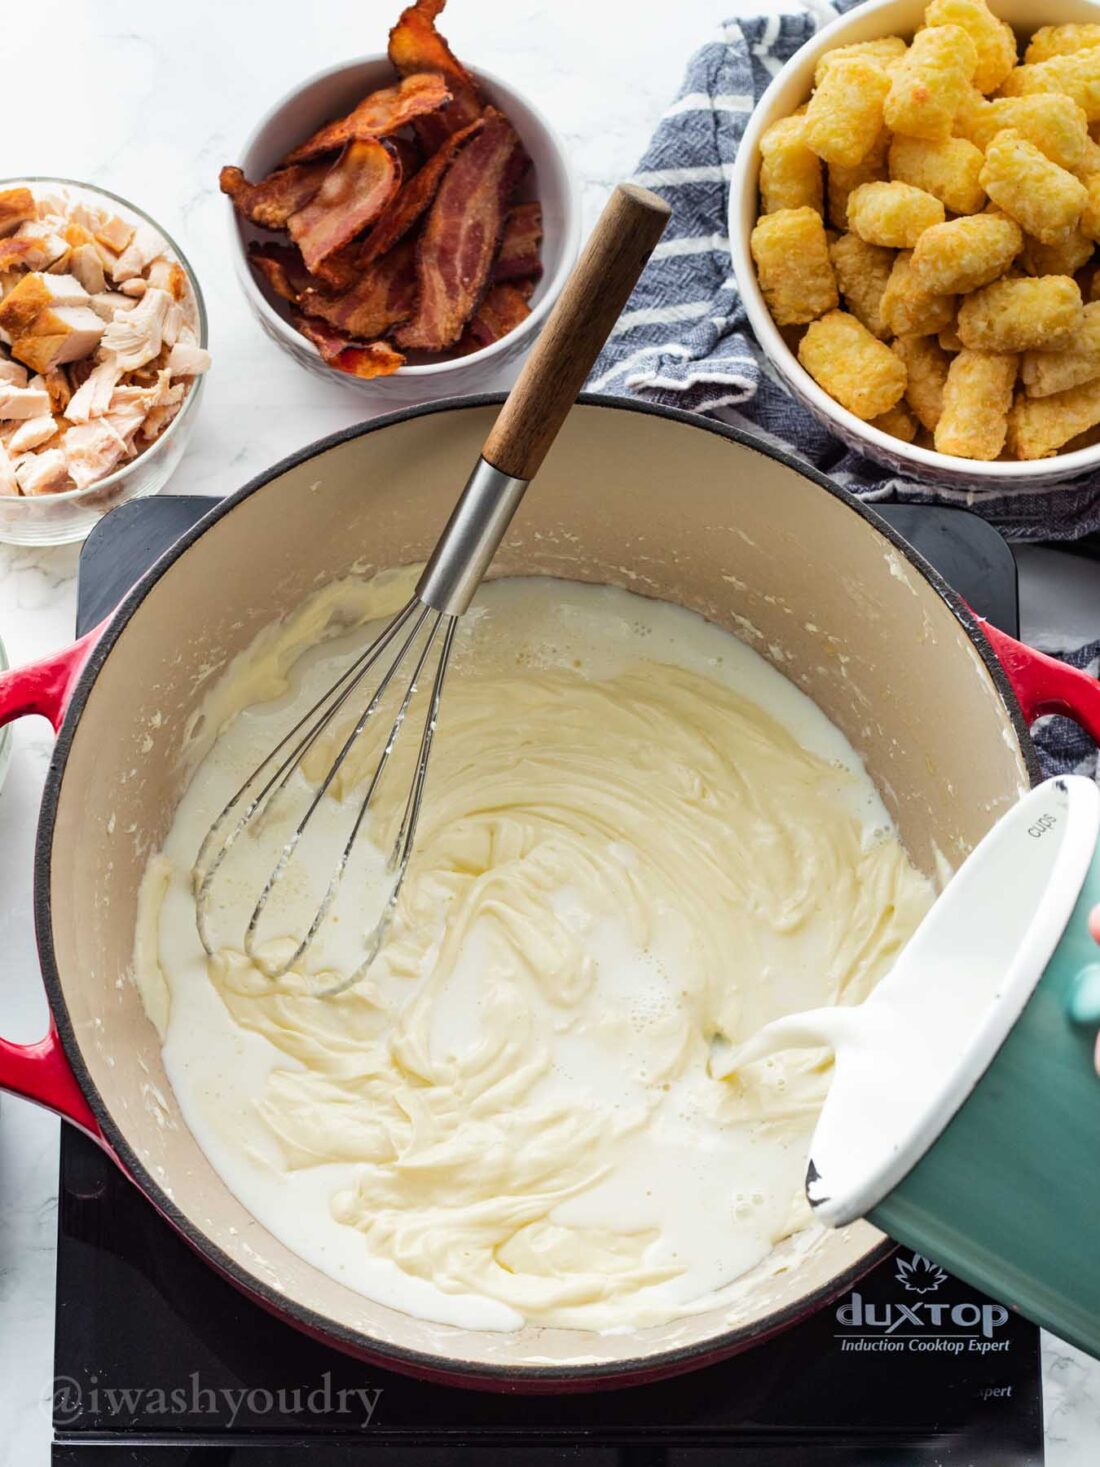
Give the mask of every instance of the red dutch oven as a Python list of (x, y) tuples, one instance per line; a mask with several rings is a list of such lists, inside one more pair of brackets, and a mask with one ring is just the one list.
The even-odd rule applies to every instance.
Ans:
[[(269, 1310), (338, 1349), (435, 1380), (500, 1390), (555, 1391), (631, 1384), (696, 1368), (771, 1336), (844, 1291), (890, 1247), (869, 1224), (786, 1242), (744, 1280), (736, 1303), (623, 1336), (529, 1327), (515, 1332), (480, 1332), (422, 1321), (369, 1301), (291, 1253), (246, 1212), (211, 1167), (181, 1118), (162, 1068), (158, 1039), (129, 978), (138, 884), (147, 858), (163, 839), (181, 790), (181, 733), (210, 679), (266, 625), (330, 579), (424, 559), (484, 438), (498, 399), (468, 399), (395, 414), (320, 442), (271, 469), (214, 509), (150, 568), (109, 620), (66, 651), (0, 678), (0, 721), (40, 713), (58, 730), (42, 807), (36, 848), (35, 919), (52, 1021), (46, 1038), (26, 1047), (0, 1041), (0, 1086), (48, 1106), (92, 1136), (209, 1264)], [(581, 398), (495, 560), (493, 575), (544, 574), (619, 585), (690, 608), (753, 644), (824, 709), (864, 758), (915, 861), (927, 871), (958, 862), (1039, 773), (1027, 728), (1039, 713), (1067, 713), (1100, 740), (1100, 684), (982, 624), (913, 550), (855, 498), (769, 444), (685, 413), (606, 398)]]

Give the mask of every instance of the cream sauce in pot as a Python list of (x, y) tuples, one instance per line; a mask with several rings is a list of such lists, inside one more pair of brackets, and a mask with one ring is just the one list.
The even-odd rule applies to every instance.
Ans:
[[(413, 859), (386, 944), (364, 979), (335, 998), (320, 993), (355, 967), (383, 857), (398, 827), (417, 737), (403, 737), (318, 954), (274, 982), (242, 955), (243, 926), (295, 811), (234, 847), (211, 919), (217, 953), (208, 961), (197, 938), (191, 868), (205, 831), (231, 791), (409, 593), (412, 571), (332, 586), (256, 642), (207, 697), (191, 739), (194, 772), (161, 852), (151, 860), (142, 890), (134, 967), (183, 1116), (224, 1182), (268, 1229), (307, 1260), (371, 1298), (418, 1316), (485, 1330), (540, 1324), (624, 1332), (711, 1307), (778, 1242), (811, 1222), (801, 1189), (808, 1142), (830, 1080), (827, 1053), (791, 1051), (723, 1080), (711, 1062), (715, 1047), (742, 1042), (776, 1016), (814, 1006), (859, 1003), (886, 971), (932, 901), (932, 887), (911, 865), (870, 780), (846, 739), (798, 689), (736, 638), (683, 610), (619, 590), (535, 577), (485, 585), (457, 636)], [(390, 722), (382, 718), (357, 746), (262, 931), (272, 953), (305, 927)], [(343, 741), (336, 729), (315, 748), (292, 793), (301, 804)]]

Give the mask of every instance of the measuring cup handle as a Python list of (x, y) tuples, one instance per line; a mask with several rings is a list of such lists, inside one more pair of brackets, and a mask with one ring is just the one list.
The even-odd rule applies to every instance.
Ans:
[[(82, 1128), (96, 1140), (102, 1140), (99, 1126), (70, 1066), (52, 1017), (47, 1034), (35, 1043), (21, 1045), (0, 1038), (0, 1088), (42, 1105)], [(71, 692), (106, 623), (104, 622), (69, 646), (36, 662), (0, 674), (0, 726), (31, 714), (47, 717), (56, 732), (60, 729)]]
[(1013, 688), (1025, 720), (1030, 725), (1040, 715), (1060, 714), (1073, 720), (1100, 745), (1100, 681), (1087, 673), (1031, 648), (983, 620), (982, 628)]

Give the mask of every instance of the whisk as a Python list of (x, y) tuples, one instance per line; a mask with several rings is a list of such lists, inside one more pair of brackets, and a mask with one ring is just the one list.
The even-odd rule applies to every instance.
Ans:
[[(671, 210), (661, 198), (633, 184), (616, 187), (582, 255), (491, 430), (479, 458), (410, 599), (366, 649), (316, 701), (232, 795), (207, 832), (193, 870), (199, 937), (208, 956), (214, 952), (209, 913), (215, 882), (231, 849), (244, 836), (258, 838), (303, 762), (343, 710), (362, 707), (323, 777), (311, 788), (305, 807), (260, 889), (243, 937), (243, 950), (268, 978), (275, 981), (306, 959), (325, 925), (422, 681), (429, 687), (419, 744), (396, 838), (389, 854), (381, 912), (364, 936), (363, 957), (354, 971), (322, 991), (340, 992), (362, 978), (384, 941), (413, 849), (446, 674), (458, 622), (477, 590), (529, 484), (559, 430), (665, 226)], [(259, 926), (290, 870), (310, 826), (356, 746), (386, 698), (398, 704), (376, 765), (350, 809), (351, 825), (331, 877), (302, 936), (281, 945), (277, 959), (259, 948)], [(402, 669), (411, 670), (401, 691)]]

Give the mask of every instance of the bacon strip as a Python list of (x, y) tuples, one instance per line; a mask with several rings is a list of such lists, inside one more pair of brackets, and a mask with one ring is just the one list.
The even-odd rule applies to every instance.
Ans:
[(459, 350), (464, 354), (475, 351), (502, 339), (530, 315), (529, 299), (535, 284), (530, 280), (519, 284), (501, 283), (492, 285), (468, 324), (459, 344)]
[(543, 272), (538, 249), (543, 238), (541, 205), (538, 201), (514, 205), (507, 211), (500, 248), (492, 272), (492, 281), (497, 282), (525, 279), (537, 280)]
[(346, 116), (325, 125), (287, 155), (287, 164), (310, 160), (324, 153), (337, 151), (353, 140), (388, 136), (423, 115), (438, 111), (452, 99), (444, 77), (438, 74), (414, 73), (404, 77), (398, 85), (380, 89), (368, 95)]
[(318, 192), (330, 167), (327, 160), (280, 170), (271, 174), (259, 183), (250, 183), (239, 168), (228, 166), (222, 168), (218, 177), (221, 191), (229, 196), (240, 214), (255, 224), (268, 229), (280, 229), (286, 226), (290, 216), (305, 206)]
[(389, 36), (389, 58), (400, 76), (406, 77), (416, 73), (431, 73), (444, 77), (452, 100), (443, 112), (416, 118), (414, 125), (428, 152), (436, 152), (449, 134), (466, 126), (481, 114), (484, 103), (477, 84), (435, 28), (435, 20), (444, 7), (446, 0), (418, 0), (404, 10)]
[(317, 317), (353, 338), (368, 341), (385, 334), (395, 325), (408, 319), (416, 307), (417, 283), (414, 240), (407, 239), (371, 265), (350, 289), (337, 296), (330, 296), (314, 289), (305, 291), (300, 298), (301, 309), (312, 317)]
[(528, 163), (516, 131), (502, 114), (490, 107), (485, 109), (485, 125), (478, 135), (457, 154), (440, 185), (420, 239), (418, 258), (420, 298), (417, 314), (394, 335), (398, 347), (434, 351), (455, 343), (485, 290), (502, 231), (506, 202)]
[(405, 361), (404, 356), (392, 348), (387, 342), (381, 341), (360, 345), (351, 344), (347, 336), (323, 322), (294, 311), (292, 315), (293, 322), (299, 331), (316, 345), (323, 361), (328, 365), (356, 376), (370, 378), (393, 374)]
[(400, 185), (400, 166), (393, 152), (377, 139), (351, 141), (339, 159), (328, 171), (317, 193), (305, 206), (290, 216), (287, 223), (290, 234), (300, 248), (307, 269), (314, 274), (319, 264), (351, 240), (378, 217)]
[(248, 253), (250, 262), (264, 278), (273, 292), (291, 303), (296, 303), (302, 293), (312, 285), (312, 278), (306, 269), (299, 250), (295, 247), (281, 244), (251, 242)]
[(295, 309), (291, 314), (291, 320), (298, 331), (316, 346), (322, 358), (327, 364), (333, 365), (340, 352), (350, 345), (349, 337), (316, 318), (309, 317)]
[(359, 251), (358, 264), (364, 267), (388, 251), (417, 221), (432, 201), (451, 162), (461, 148), (483, 128), (483, 119), (479, 117), (466, 127), (450, 135), (436, 153), (402, 186), (368, 234)]
[(369, 379), (392, 374), (405, 364), (406, 358), (383, 340), (363, 346), (351, 346), (341, 351), (333, 364), (340, 370), (358, 377)]

